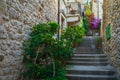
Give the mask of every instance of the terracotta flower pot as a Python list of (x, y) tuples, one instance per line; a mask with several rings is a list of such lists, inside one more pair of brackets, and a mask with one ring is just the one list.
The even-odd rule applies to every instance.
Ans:
[(100, 44), (98, 44), (98, 48), (102, 48), (102, 45)]
[(74, 46), (75, 48), (78, 47), (78, 43), (74, 42)]
[(62, 64), (65, 65), (66, 65), (67, 61), (66, 60), (62, 60)]

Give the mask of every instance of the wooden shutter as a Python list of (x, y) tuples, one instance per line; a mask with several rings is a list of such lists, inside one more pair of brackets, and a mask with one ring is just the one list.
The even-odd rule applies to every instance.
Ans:
[(106, 28), (106, 38), (108, 41), (111, 37), (111, 25), (109, 24)]

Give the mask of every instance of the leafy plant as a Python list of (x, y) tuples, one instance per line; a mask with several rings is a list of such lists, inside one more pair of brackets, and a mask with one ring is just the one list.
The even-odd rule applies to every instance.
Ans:
[(82, 40), (85, 33), (85, 30), (82, 23), (81, 25), (75, 26), (75, 38), (74, 42), (80, 43)]
[(90, 6), (86, 5), (86, 9), (85, 14), (88, 16), (92, 14), (92, 12), (90, 8)]
[(98, 36), (96, 38), (96, 44), (98, 48), (101, 48), (102, 46), (102, 38)]
[(32, 80), (42, 80), (40, 79), (47, 80), (66, 80), (65, 76), (65, 72), (64, 65), (62, 62), (63, 60), (67, 60), (71, 57), (73, 52), (73, 48), (71, 44), (68, 43), (72, 43), (68, 40), (60, 38), (62, 39), (59, 40), (52, 37), (56, 34), (57, 30), (60, 26), (55, 22), (50, 22), (48, 23), (44, 23), (33, 26), (32, 31), (30, 35), (30, 39), (24, 41), (23, 47), (25, 52), (23, 61), (26, 65), (27, 70), (24, 73), (24, 75), (27, 79)]
[(67, 41), (67, 39), (70, 45), (71, 43), (72, 47), (74, 43), (81, 43), (84, 35), (85, 34), (85, 30), (82, 23), (80, 25), (69, 27), (67, 27), (66, 31), (64, 31), (61, 38)]
[(96, 41), (99, 45), (102, 41), (102, 38), (100, 37), (96, 37)]
[(86, 35), (89, 30), (89, 25), (86, 17), (83, 17), (83, 24), (85, 31)]

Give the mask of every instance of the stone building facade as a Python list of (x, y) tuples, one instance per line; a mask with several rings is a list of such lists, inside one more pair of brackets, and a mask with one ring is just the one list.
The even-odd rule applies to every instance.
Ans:
[(38, 23), (46, 22), (51, 21), (57, 21), (57, 0), (0, 0), (0, 80), (18, 80), (20, 79), (20, 75), (23, 67), (23, 61), (22, 63), (24, 53), (22, 49), (22, 45), (23, 41), (29, 37), (28, 35), (31, 31), (32, 26)]
[(103, 6), (103, 0), (92, 0), (92, 12), (94, 13), (94, 17), (97, 18), (98, 18), (102, 19), (103, 11), (102, 4)]
[[(108, 55), (111, 62), (118, 70), (118, 71), (120, 75), (120, 0), (104, 0), (103, 5), (103, 12), (104, 10), (103, 15), (103, 30), (102, 28), (103, 33), (102, 31), (103, 36), (102, 36), (104, 41), (103, 46), (104, 50), (107, 54)], [(106, 36), (107, 27), (109, 24), (111, 28), (110, 29), (111, 36), (109, 40), (106, 39), (107, 34)]]

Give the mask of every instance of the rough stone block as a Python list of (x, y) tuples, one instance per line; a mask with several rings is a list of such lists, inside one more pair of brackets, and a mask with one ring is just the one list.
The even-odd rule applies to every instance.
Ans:
[(2, 62), (4, 58), (4, 56), (2, 55), (0, 55), (0, 62)]
[(0, 0), (0, 14), (4, 14), (6, 10), (7, 5), (6, 4), (5, 0)]
[(19, 16), (18, 15), (15, 9), (11, 7), (9, 10), (9, 18), (11, 19), (15, 19)]

